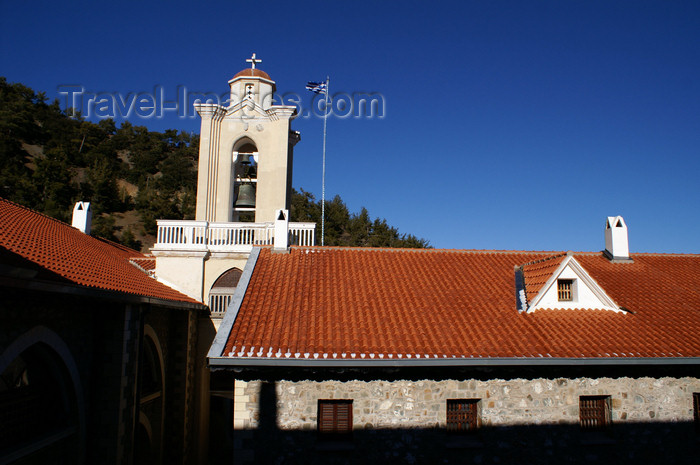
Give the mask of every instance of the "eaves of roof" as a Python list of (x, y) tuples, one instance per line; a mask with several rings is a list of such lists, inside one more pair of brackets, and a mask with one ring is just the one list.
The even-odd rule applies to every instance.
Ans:
[(382, 359), (307, 359), (231, 357), (213, 357), (209, 355), (209, 365), (213, 367), (307, 367), (330, 368), (350, 368), (375, 367), (379, 368), (402, 367), (497, 367), (520, 366), (624, 366), (647, 365), (700, 365), (700, 357), (665, 357), (653, 358), (649, 357), (639, 358), (632, 357), (584, 358), (527, 357), (509, 358), (462, 358)]
[(199, 303), (161, 298), (127, 293), (105, 289), (87, 287), (70, 283), (63, 283), (33, 279), (24, 279), (0, 276), (0, 287), (15, 289), (20, 289), (33, 292), (42, 292), (69, 295), (118, 302), (134, 304), (150, 304), (170, 308), (186, 310), (208, 310), (206, 305)]

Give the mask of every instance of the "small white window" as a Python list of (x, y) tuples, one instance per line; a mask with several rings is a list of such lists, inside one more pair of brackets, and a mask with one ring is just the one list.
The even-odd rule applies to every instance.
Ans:
[(571, 279), (557, 279), (557, 291), (558, 301), (563, 302), (576, 300), (574, 299), (575, 289), (575, 285), (574, 287), (575, 280)]

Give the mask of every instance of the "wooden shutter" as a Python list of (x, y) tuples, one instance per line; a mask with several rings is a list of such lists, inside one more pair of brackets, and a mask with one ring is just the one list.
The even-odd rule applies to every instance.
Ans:
[(353, 420), (352, 400), (318, 400), (318, 432), (324, 434), (349, 434), (352, 432)]
[(335, 417), (335, 405), (324, 401), (319, 401), (318, 424), (318, 428), (319, 432), (324, 433), (334, 433)]
[(573, 294), (572, 290), (573, 284), (573, 280), (569, 279), (560, 279), (557, 281), (558, 293), (558, 301), (573, 301)]
[(581, 396), (579, 401), (580, 409), (580, 424), (583, 429), (603, 429), (607, 427), (611, 424), (610, 396)]
[(696, 427), (700, 429), (700, 393), (693, 393), (693, 404), (694, 420)]
[(446, 423), (447, 431), (453, 433), (461, 433), (475, 431), (479, 425), (478, 399), (449, 399), (447, 402)]
[(352, 403), (339, 403), (335, 404), (336, 410), (336, 433), (346, 434), (352, 432)]

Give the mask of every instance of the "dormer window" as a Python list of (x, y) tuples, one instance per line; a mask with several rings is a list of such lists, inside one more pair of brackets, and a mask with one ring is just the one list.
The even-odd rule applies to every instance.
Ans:
[(563, 302), (574, 301), (574, 279), (557, 279), (557, 291), (558, 301)]
[(588, 309), (622, 311), (593, 278), (588, 274), (574, 257), (572, 252), (565, 255), (557, 255), (541, 260), (534, 261), (516, 269), (516, 294), (518, 298), (518, 309), (527, 308), (527, 313), (542, 309)]

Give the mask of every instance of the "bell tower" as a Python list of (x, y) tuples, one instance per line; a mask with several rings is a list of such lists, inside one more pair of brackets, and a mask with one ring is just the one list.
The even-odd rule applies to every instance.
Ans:
[(260, 246), (271, 246), (276, 253), (288, 253), (290, 246), (312, 246), (315, 242), (315, 223), (289, 222), (291, 197), (293, 148), (300, 139), (299, 133), (291, 129), (291, 121), (296, 115), (296, 106), (273, 105), (275, 83), (268, 74), (256, 67), (260, 60), (254, 55), (247, 60), (251, 67), (238, 72), (229, 82), (230, 98), (226, 105), (215, 103), (196, 103), (195, 108), (201, 118), (196, 215), (195, 221), (159, 219), (157, 241), (151, 250), (156, 259), (155, 275), (157, 279), (198, 300), (209, 304), (215, 326), (219, 324), (233, 296), (239, 279), (254, 248)]
[(300, 139), (299, 133), (291, 129), (291, 120), (297, 115), (295, 106), (273, 105), (273, 95), (276, 89), (275, 83), (268, 74), (255, 66), (262, 61), (254, 54), (247, 60), (252, 66), (239, 72), (229, 81), (230, 91), (230, 101), (227, 107), (213, 103), (198, 103), (194, 107), (202, 119), (201, 123), (196, 213), (196, 220), (218, 222), (254, 221), (258, 223), (275, 221), (275, 210), (289, 209), (290, 205), (293, 157), (293, 147)]

